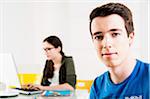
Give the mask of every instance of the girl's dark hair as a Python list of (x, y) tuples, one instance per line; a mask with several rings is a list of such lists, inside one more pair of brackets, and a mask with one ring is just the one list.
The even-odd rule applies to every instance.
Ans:
[(50, 36), (46, 38), (43, 40), (43, 42), (47, 42), (54, 46), (56, 48), (61, 47), (60, 55), (61, 54), (63, 57), (64, 55), (63, 51), (62, 48), (63, 49), (61, 40), (56, 36)]
[[(41, 85), (47, 86), (51, 83), (48, 81), (48, 79), (53, 77), (54, 73), (53, 74), (54, 70), (54, 65), (53, 67), (54, 64), (52, 60), (46, 60), (46, 62), (45, 67), (43, 71), (43, 75)], [(61, 40), (56, 36), (50, 36), (48, 37), (43, 40), (43, 42), (47, 42), (54, 46), (56, 48), (60, 47), (61, 49), (60, 53), (62, 56), (63, 57), (64, 57), (64, 53), (62, 49), (63, 49)]]
[(106, 4), (96, 8), (91, 12), (90, 17), (90, 24), (89, 29), (90, 27), (90, 33), (92, 34), (91, 28), (91, 24), (94, 18), (99, 17), (103, 17), (113, 14), (117, 14), (123, 18), (125, 23), (125, 27), (127, 32), (128, 37), (130, 33), (134, 31), (133, 21), (132, 18), (132, 14), (129, 8), (128, 9), (125, 5), (118, 3), (109, 3), (107, 4)]

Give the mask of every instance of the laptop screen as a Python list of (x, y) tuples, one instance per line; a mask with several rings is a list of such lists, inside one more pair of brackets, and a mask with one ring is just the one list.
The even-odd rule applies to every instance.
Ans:
[(7, 87), (7, 89), (10, 85), (11, 86), (21, 87), (20, 82), (18, 76), (18, 74), (14, 59), (11, 53), (0, 53), (0, 82), (4, 83)]

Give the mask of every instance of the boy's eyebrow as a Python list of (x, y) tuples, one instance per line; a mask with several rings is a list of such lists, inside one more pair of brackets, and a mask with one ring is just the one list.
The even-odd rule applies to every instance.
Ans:
[(111, 29), (108, 31), (123, 31), (120, 29)]
[[(107, 32), (119, 31), (123, 31), (120, 29), (111, 29)], [(97, 32), (93, 33), (92, 36), (103, 33), (100, 31)]]
[(96, 32), (92, 34), (93, 36), (99, 34), (103, 33), (99, 31), (100, 32)]

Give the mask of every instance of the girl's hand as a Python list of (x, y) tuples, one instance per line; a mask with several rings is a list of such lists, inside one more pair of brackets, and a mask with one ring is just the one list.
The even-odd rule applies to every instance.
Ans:
[(37, 90), (43, 90), (43, 86), (41, 85), (40, 85), (34, 84), (36, 85), (32, 85), (30, 88)]
[(40, 89), (39, 89), (41, 85), (28, 84), (24, 84), (26, 85), (22, 85), (23, 90), (24, 89), (35, 90), (42, 90)]

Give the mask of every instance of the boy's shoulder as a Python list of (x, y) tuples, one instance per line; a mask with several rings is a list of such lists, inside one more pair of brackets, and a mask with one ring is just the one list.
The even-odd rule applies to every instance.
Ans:
[(96, 82), (94, 83), (102, 83), (103, 80), (104, 82), (105, 78), (106, 80), (109, 74), (109, 72), (107, 71), (102, 74), (96, 77), (94, 81)]
[(150, 67), (150, 63), (149, 63), (136, 59), (137, 63), (137, 66), (139, 63), (140, 67), (141, 68), (148, 70)]

